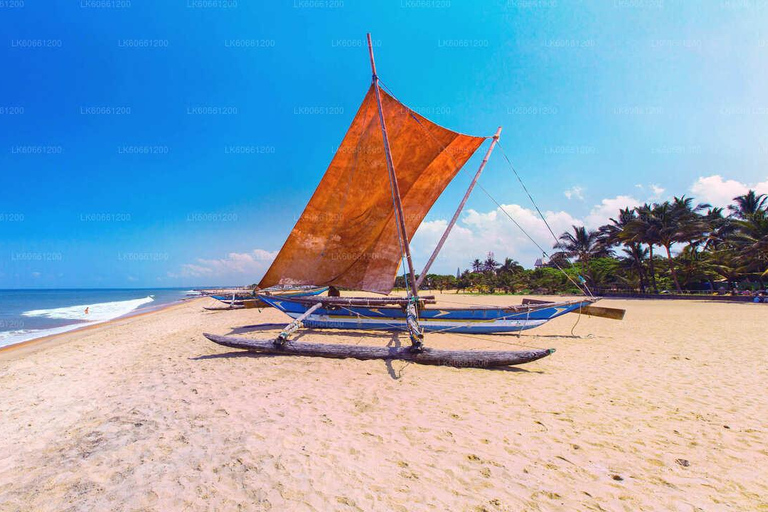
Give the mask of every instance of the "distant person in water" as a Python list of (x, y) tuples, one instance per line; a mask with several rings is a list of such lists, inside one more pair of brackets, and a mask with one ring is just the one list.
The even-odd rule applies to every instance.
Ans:
[(89, 313), (89, 307), (86, 307), (84, 312), (87, 316)]

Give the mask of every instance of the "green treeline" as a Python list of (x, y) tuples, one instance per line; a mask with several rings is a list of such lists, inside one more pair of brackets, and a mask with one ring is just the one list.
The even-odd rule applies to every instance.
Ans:
[[(670, 292), (675, 293), (764, 289), (768, 271), (768, 196), (750, 191), (733, 199), (733, 203), (724, 209), (704, 204), (695, 204), (692, 198), (676, 197), (669, 201), (620, 210), (608, 223), (595, 230), (573, 225), (571, 231), (562, 234), (549, 259), (532, 269), (525, 269), (510, 257), (498, 262), (492, 252), (483, 260), (475, 259), (467, 270), (458, 270), (456, 275), (427, 275), (425, 288), (488, 293), (577, 293), (583, 282), (594, 291), (607, 290), (646, 293)], [(401, 275), (396, 282), (396, 287), (404, 289), (404, 279)]]

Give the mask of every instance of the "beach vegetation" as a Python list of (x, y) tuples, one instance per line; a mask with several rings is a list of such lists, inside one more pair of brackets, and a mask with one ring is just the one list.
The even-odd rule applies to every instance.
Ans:
[[(608, 223), (596, 229), (576, 225), (560, 235), (552, 253), (538, 261), (535, 268), (527, 269), (509, 257), (499, 260), (491, 252), (470, 262), (468, 269), (458, 271), (456, 275), (428, 274), (423, 287), (440, 291), (453, 290), (457, 293), (521, 293), (564, 294), (579, 293), (579, 286), (586, 286), (595, 293), (737, 293), (749, 290), (763, 290), (768, 276), (768, 196), (751, 191), (735, 198), (726, 209), (697, 202), (692, 197), (680, 196), (668, 201), (621, 209)], [(396, 282), (397, 289), (406, 287), (402, 275)]]

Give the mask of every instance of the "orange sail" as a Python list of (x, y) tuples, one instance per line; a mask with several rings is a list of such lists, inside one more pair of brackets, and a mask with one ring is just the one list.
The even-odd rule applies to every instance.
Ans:
[[(260, 283), (260, 287), (304, 284), (327, 285), (386, 294), (391, 291), (401, 258), (401, 250), (377, 107), (373, 85), (369, 90), (338, 150), (311, 199), (275, 260)], [(387, 127), (392, 157), (402, 200), (405, 223), (409, 241), (440, 194), (486, 138), (460, 134), (446, 129), (413, 112), (385, 92), (381, 91), (382, 106)]]

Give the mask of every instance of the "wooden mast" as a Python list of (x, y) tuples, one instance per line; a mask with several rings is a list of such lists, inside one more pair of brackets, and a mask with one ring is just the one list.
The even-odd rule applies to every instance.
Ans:
[(470, 185), (441, 238), (421, 273), (416, 283), (416, 287), (420, 288), (429, 270), (448, 237), (452, 229), (457, 221), (481, 174), (484, 169), (495, 146), (500, 137), (502, 127), (498, 127), (497, 131), (493, 137), (490, 145)]
[(384, 147), (388, 171), (393, 193), (393, 200), (396, 212), (399, 234), (403, 251), (406, 257), (409, 275), (409, 285), (411, 294), (415, 297), (418, 295), (418, 291), (404, 218), (400, 193), (390, 149), (385, 121), (383, 112), (378, 78), (376, 70), (372, 45), (371, 36), (368, 32), (367, 40), (372, 71), (372, 79), (376, 97), (383, 138)]

